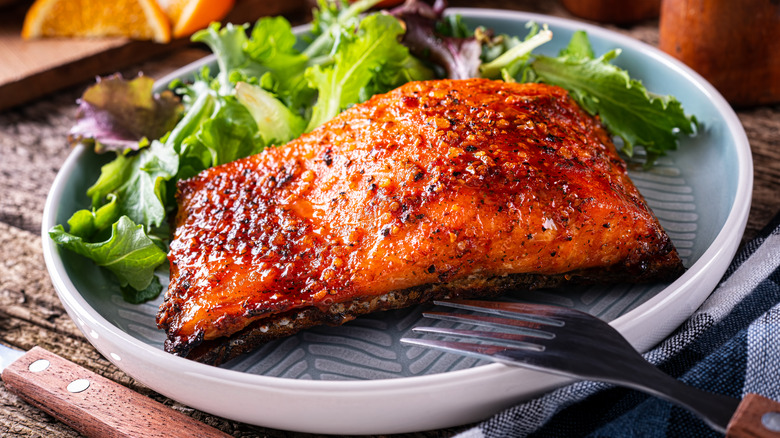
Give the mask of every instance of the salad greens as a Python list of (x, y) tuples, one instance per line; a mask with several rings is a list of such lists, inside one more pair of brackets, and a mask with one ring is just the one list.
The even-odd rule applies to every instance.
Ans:
[(176, 181), (194, 176), (202, 170), (260, 152), (268, 146), (283, 144), (326, 122), (350, 106), (414, 80), (479, 77), (525, 82), (536, 81), (561, 86), (588, 112), (599, 116), (611, 134), (622, 139), (622, 152), (630, 157), (638, 144), (647, 151), (647, 165), (677, 146), (679, 134), (694, 134), (697, 123), (672, 96), (656, 96), (611, 62), (620, 54), (619, 48), (596, 57), (584, 32), (576, 32), (567, 47), (557, 57), (532, 53), (554, 36), (545, 26), (529, 23), (526, 37), (496, 35), (484, 28), (469, 29), (458, 16), (444, 16), (444, 2), (408, 1), (392, 11), (370, 12), (378, 0), (362, 0), (355, 2), (319, 0), (308, 39), (299, 38), (283, 17), (262, 18), (249, 31), (249, 25), (215, 24), (193, 35), (192, 40), (208, 45), (216, 56), (217, 72), (204, 67), (189, 84), (176, 80), (170, 90), (154, 96), (151, 79), (141, 77), (128, 81), (116, 76), (101, 80), (86, 91), (80, 102), (79, 119), (71, 132), (70, 140), (116, 156), (101, 168), (99, 179), (87, 190), (92, 206), (76, 212), (68, 221), (68, 230), (59, 224), (48, 232), (55, 242), (102, 265), (116, 276), (125, 300), (136, 303), (155, 298), (163, 289), (154, 271), (164, 266), (169, 236), (168, 218), (175, 209)]
[(317, 89), (318, 97), (306, 130), (309, 131), (334, 117), (349, 106), (364, 100), (377, 93), (391, 89), (398, 85), (414, 80), (433, 79), (433, 73), (422, 62), (411, 56), (408, 49), (399, 42), (404, 32), (401, 22), (389, 15), (376, 13), (367, 16), (361, 21), (353, 34), (346, 37), (334, 48), (333, 61), (326, 65), (316, 65), (308, 69), (305, 74), (310, 86)]
[(552, 83), (567, 89), (583, 108), (592, 114), (598, 114), (609, 132), (623, 139), (622, 152), (629, 156), (633, 154), (633, 145), (643, 145), (650, 165), (669, 150), (677, 149), (677, 131), (690, 135), (695, 131), (695, 120), (686, 116), (680, 102), (670, 96), (660, 96), (649, 93), (639, 81), (630, 78), (627, 72), (609, 63), (621, 53), (618, 48), (599, 57), (595, 57), (585, 34), (580, 31), (575, 34), (570, 45), (557, 57), (537, 56), (530, 65), (533, 72), (541, 82)]

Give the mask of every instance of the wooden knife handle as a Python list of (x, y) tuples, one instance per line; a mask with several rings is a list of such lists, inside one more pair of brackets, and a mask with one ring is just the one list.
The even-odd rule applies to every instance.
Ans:
[(743, 399), (728, 425), (726, 436), (736, 438), (754, 437), (757, 438), (780, 438), (780, 403), (756, 394), (747, 394)]
[(227, 437), (230, 436), (110, 380), (96, 374), (39, 347), (35, 347), (6, 368), (1, 375), (7, 388), (28, 402), (67, 424), (86, 436), (91, 437)]

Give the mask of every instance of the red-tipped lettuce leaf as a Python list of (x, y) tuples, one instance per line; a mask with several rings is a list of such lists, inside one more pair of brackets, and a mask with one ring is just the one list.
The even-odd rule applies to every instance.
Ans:
[(183, 108), (178, 98), (170, 90), (156, 95), (153, 91), (154, 80), (148, 77), (140, 76), (128, 81), (118, 74), (103, 78), (98, 78), (96, 83), (88, 88), (80, 99), (76, 125), (71, 130), (68, 137), (69, 143), (73, 145), (80, 143), (93, 146), (96, 152), (102, 152), (110, 150), (123, 151), (127, 149), (137, 149), (139, 141), (144, 138), (151, 140), (160, 138), (174, 127), (182, 115)]
[(461, 37), (442, 35), (436, 31), (436, 25), (442, 18), (447, 3), (443, 0), (437, 0), (432, 6), (420, 0), (410, 0), (390, 12), (405, 23), (406, 31), (403, 42), (415, 56), (440, 66), (445, 70), (447, 79), (463, 79), (479, 77), (480, 58), (482, 51), (481, 43), (473, 36)]

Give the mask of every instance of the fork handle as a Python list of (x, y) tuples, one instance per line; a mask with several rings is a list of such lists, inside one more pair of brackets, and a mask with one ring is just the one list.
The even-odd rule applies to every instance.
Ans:
[(647, 392), (661, 398), (689, 409), (695, 413), (714, 429), (722, 433), (726, 432), (728, 424), (740, 404), (739, 400), (734, 398), (715, 393), (707, 392), (686, 384), (670, 376), (643, 359), (630, 371), (627, 366), (621, 379), (614, 382)]
[(726, 436), (735, 438), (742, 437), (780, 437), (780, 403), (762, 396), (755, 394), (747, 394), (740, 404), (736, 412), (728, 425)]
[(729, 437), (763, 437), (780, 438), (780, 403), (756, 394), (749, 394), (741, 401), (734, 398), (701, 390), (686, 384), (664, 373), (654, 366), (634, 368), (633, 383), (629, 383), (628, 378), (621, 383), (653, 394), (668, 401), (684, 406), (698, 414), (708, 425)]

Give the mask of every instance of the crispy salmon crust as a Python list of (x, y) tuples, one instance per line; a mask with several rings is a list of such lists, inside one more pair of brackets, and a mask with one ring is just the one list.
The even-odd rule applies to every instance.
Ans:
[(317, 324), (341, 324), (365, 313), (413, 305), (433, 298), (487, 296), (572, 282), (664, 282), (673, 280), (685, 270), (673, 244), (628, 176), (625, 165), (598, 119), (586, 114), (562, 88), (540, 84), (520, 84), (480, 79), (413, 82), (351, 108), (319, 128), (287, 144), (241, 160), (210, 169), (178, 184), (174, 237), (170, 246), (171, 282), (158, 314), (158, 326), (167, 332), (166, 351), (215, 365), (268, 341)]

